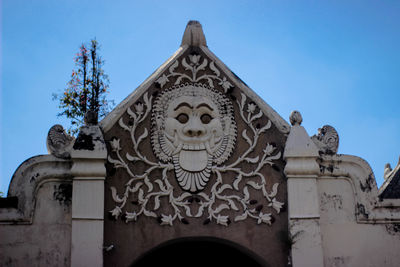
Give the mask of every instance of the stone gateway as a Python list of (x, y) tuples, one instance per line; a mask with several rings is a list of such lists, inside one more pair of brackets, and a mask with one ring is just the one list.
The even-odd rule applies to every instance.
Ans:
[(46, 138), (50, 154), (27, 159), (15, 172), (6, 198), (0, 198), (0, 266), (239, 266), (396, 266), (400, 264), (397, 255), (400, 248), (400, 205), (398, 185), (400, 164), (393, 168), (387, 167), (384, 186), (378, 191), (374, 176), (368, 164), (358, 157), (338, 154), (339, 135), (333, 126), (326, 125), (320, 128), (318, 134), (310, 137), (303, 127), (301, 113), (295, 110), (289, 117), (290, 125), (219, 60), (209, 49), (200, 22), (190, 21), (185, 30), (181, 45), (174, 55), (169, 59), (98, 124), (89, 123), (81, 128), (76, 140), (67, 135), (61, 125), (54, 125)]

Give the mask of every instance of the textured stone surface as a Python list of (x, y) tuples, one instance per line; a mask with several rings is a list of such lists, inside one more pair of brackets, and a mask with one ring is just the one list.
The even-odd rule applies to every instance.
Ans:
[(60, 187), (67, 187), (65, 183), (61, 184), (57, 182), (50, 182), (43, 185), (39, 190), (37, 196), (36, 207), (33, 218), (32, 224), (16, 225), (12, 224), (0, 225), (0, 266), (20, 267), (29, 266), (37, 267), (42, 266), (70, 266), (71, 240), (71, 203), (67, 200), (71, 197), (66, 189), (60, 193)]
[[(129, 178), (126, 168), (121, 165), (120, 157), (126, 162), (134, 177), (149, 170), (149, 166), (135, 151), (131, 133), (128, 129), (135, 125), (135, 117), (141, 116), (139, 112), (146, 113), (146, 103), (154, 101), (161, 92), (173, 86), (179, 77), (179, 73), (189, 73), (182, 62), (185, 57), (187, 63), (203, 64), (205, 58), (208, 64), (215, 60), (196, 47), (188, 47), (177, 60), (180, 64), (171, 63), (149, 88), (129, 103), (130, 112), (121, 112), (122, 122), (115, 118), (113, 126), (104, 125), (106, 130), (104, 134), (109, 153), (109, 160), (107, 164), (107, 177), (105, 183), (105, 246), (115, 245), (113, 249), (104, 253), (104, 262), (106, 266), (122, 265), (127, 266), (132, 263), (144, 253), (165, 242), (184, 237), (214, 237), (220, 240), (227, 240), (245, 247), (263, 259), (264, 265), (285, 266), (288, 258), (287, 218), (286, 205), (287, 201), (285, 177), (283, 173), (284, 163), (282, 157), (286, 136), (281, 130), (283, 123), (276, 125), (274, 114), (265, 112), (269, 107), (247, 91), (242, 91), (243, 85), (239, 80), (229, 78), (218, 64), (197, 72), (198, 82), (210, 86), (209, 79), (199, 79), (204, 75), (214, 75), (212, 83), (214, 89), (226, 95), (233, 105), (238, 137), (232, 154), (225, 163), (217, 164), (213, 168), (220, 169), (222, 181), (230, 185), (221, 195), (237, 195), (244, 198), (243, 189), (247, 178), (237, 182), (239, 190), (234, 190), (233, 185), (239, 173), (227, 170), (222, 172), (223, 166), (230, 166), (237, 161), (242, 162), (237, 166), (243, 173), (252, 172), (265, 153), (277, 156), (268, 164), (262, 165), (260, 172), (265, 178), (268, 194), (273, 193), (275, 183), (276, 195), (268, 203), (261, 192), (248, 185), (249, 198), (247, 205), (258, 217), (235, 221), (236, 218), (244, 212), (240, 203), (236, 201), (237, 211), (230, 206), (224, 208), (219, 219), (211, 216), (207, 208), (197, 217), (187, 215), (185, 209), (181, 210), (181, 219), (173, 219), (167, 214), (174, 214), (174, 210), (167, 197), (160, 197), (159, 202), (151, 198), (145, 207), (156, 214), (139, 215), (142, 204), (141, 195), (145, 197), (160, 190), (155, 180), (164, 177), (160, 169), (152, 171), (149, 181), (154, 187), (151, 192), (143, 183), (143, 191), (128, 192), (129, 198), (125, 198), (124, 192)], [(156, 163), (160, 160), (154, 154), (149, 135), (145, 134), (143, 140), (141, 136), (146, 132), (150, 134), (152, 125), (149, 117), (137, 126), (135, 140), (141, 140), (138, 150), (147, 161)], [(246, 118), (256, 116), (251, 123), (256, 131), (268, 125), (259, 135), (259, 139), (253, 149), (248, 153), (249, 144), (255, 137), (248, 123), (244, 121), (240, 114), (241, 109)], [(173, 188), (175, 198), (186, 192), (178, 185), (173, 168), (166, 171), (166, 178)], [(198, 211), (204, 199), (199, 195), (194, 194), (185, 200), (193, 215)], [(214, 171), (208, 183), (200, 192), (210, 196), (218, 177)], [(190, 79), (180, 78), (182, 83), (191, 83)], [(214, 207), (224, 203), (222, 199), (216, 202)], [(124, 205), (117, 201), (122, 197)], [(153, 211), (154, 206), (160, 207)], [(122, 207), (119, 211), (118, 204)]]

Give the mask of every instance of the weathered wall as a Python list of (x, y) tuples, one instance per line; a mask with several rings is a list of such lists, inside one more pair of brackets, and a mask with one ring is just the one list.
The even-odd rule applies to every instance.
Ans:
[[(291, 116), (292, 127), (285, 148), (284, 156), (286, 160), (285, 172), (288, 178), (289, 226), (292, 243), (292, 254), (293, 266), (400, 266), (400, 261), (397, 255), (400, 250), (400, 204), (399, 199), (384, 199), (379, 196), (375, 178), (368, 163), (360, 158), (353, 156), (336, 154), (338, 142), (338, 137), (334, 128), (324, 126), (327, 131), (323, 133), (329, 138), (322, 136), (310, 138), (301, 124), (301, 114), (293, 112)], [(333, 149), (326, 150), (328, 143), (318, 141), (330, 140)]]
[(71, 236), (71, 205), (72, 187), (71, 183), (63, 182), (47, 182), (41, 186), (36, 195), (36, 206), (32, 220), (32, 224), (13, 224), (9, 223), (0, 225), (0, 266), (70, 266)]
[(357, 223), (356, 219), (357, 207), (357, 203), (354, 194), (352, 182), (347, 177), (339, 177), (335, 178), (329, 177), (321, 177), (318, 181), (318, 185), (321, 213), (321, 217), (320, 222), (322, 235), (325, 266), (399, 266), (400, 262), (398, 256), (400, 249), (400, 223), (391, 223), (388, 218), (387, 222), (373, 223)]

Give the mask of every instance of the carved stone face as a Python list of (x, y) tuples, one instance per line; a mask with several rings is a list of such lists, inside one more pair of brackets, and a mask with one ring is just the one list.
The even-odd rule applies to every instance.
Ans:
[[(236, 135), (236, 128), (231, 111), (222, 110), (222, 105), (228, 103), (219, 103), (218, 100), (223, 102), (230, 101), (221, 94), (202, 87), (191, 86), (188, 88), (179, 88), (168, 92), (169, 97), (162, 96), (159, 100), (160, 104), (164, 98), (169, 99), (166, 108), (164, 108), (163, 117), (159, 114), (155, 116), (156, 123), (158, 131), (153, 131), (153, 147), (157, 155), (165, 161), (173, 161), (177, 180), (182, 189), (192, 192), (196, 192), (204, 189), (209, 179), (213, 162), (217, 163), (226, 160), (232, 151)], [(214, 95), (219, 97), (213, 98)]]

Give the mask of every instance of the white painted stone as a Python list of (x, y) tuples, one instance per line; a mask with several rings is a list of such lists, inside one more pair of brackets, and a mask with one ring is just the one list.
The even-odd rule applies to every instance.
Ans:
[(72, 233), (71, 260), (71, 267), (86, 267), (88, 266), (99, 267), (103, 266), (103, 220), (72, 220)]
[[(319, 167), (316, 160), (319, 156), (317, 148), (308, 135), (305, 130), (300, 124), (299, 119), (291, 118), (293, 125), (290, 132), (285, 146), (284, 155), (286, 162), (285, 170), (284, 171), (287, 177), (289, 217), (289, 230), (293, 244), (291, 249), (292, 263), (293, 267), (318, 266), (323, 266), (324, 258), (323, 253), (321, 232), (319, 223), (320, 211), (318, 194), (317, 179), (319, 172)], [(302, 116), (298, 113), (298, 118)]]
[(290, 220), (295, 219), (304, 219), (319, 218), (319, 201), (317, 189), (317, 184), (316, 179), (308, 178), (294, 178), (288, 179), (288, 194), (289, 212), (289, 216)]
[(292, 256), (292, 266), (297, 267), (319, 267), (324, 266), (323, 250), (322, 245), (321, 234), (320, 227), (318, 219), (294, 219), (290, 221), (289, 225), (291, 237), (293, 243), (291, 252)]
[(303, 126), (298, 125), (292, 127), (285, 146), (284, 158), (295, 157), (295, 158), (302, 157), (315, 157), (315, 158), (319, 156), (318, 149), (307, 133)]
[(101, 130), (99, 126), (85, 126), (81, 128), (79, 135), (87, 135), (89, 142), (87, 150), (85, 146), (79, 147), (71, 152), (73, 163), (71, 172), (74, 176), (73, 185), (72, 212), (72, 221), (71, 266), (102, 266), (103, 241), (104, 201), (104, 182), (106, 174), (105, 164), (107, 153)]
[(92, 176), (90, 179), (83, 179), (75, 178), (73, 182), (73, 196), (72, 200), (74, 204), (77, 203), (77, 205), (73, 205), (72, 212), (72, 219), (96, 219), (103, 220), (104, 216), (104, 177), (97, 178)]

